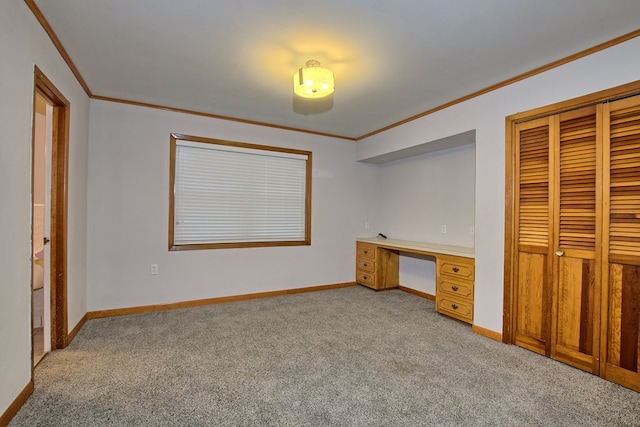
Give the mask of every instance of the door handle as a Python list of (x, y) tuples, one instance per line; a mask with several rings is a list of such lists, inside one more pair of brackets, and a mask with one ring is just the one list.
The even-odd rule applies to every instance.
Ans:
[(50, 239), (46, 237), (43, 237), (43, 244), (45, 245), (49, 243), (50, 241)]
[(558, 249), (555, 251), (555, 255), (559, 257), (564, 256), (564, 250), (560, 249)]

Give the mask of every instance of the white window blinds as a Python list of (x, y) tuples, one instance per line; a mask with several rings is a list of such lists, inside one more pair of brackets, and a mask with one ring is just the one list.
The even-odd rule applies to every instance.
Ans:
[(307, 217), (307, 176), (310, 153), (293, 151), (279, 151), (270, 146), (266, 149), (217, 143), (186, 140), (175, 140), (175, 170), (173, 186), (173, 246), (188, 245), (208, 245), (265, 242), (298, 242), (302, 245), (308, 239), (306, 223)]

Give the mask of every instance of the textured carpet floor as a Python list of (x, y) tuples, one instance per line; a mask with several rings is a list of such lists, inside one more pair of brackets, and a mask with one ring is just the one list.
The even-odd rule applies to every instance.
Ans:
[(609, 426), (640, 425), (640, 394), (515, 346), (507, 346), (472, 333), (470, 327), (434, 313), (434, 303), (398, 290), (377, 293), (359, 286), (334, 290), (212, 305), (203, 307), (89, 321), (67, 349), (48, 355), (35, 370), (35, 392), (13, 420), (11, 426), (418, 426), (437, 425), (468, 426)]

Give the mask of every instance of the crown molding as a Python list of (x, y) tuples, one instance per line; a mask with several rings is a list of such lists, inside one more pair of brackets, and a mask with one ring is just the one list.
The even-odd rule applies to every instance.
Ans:
[(159, 105), (155, 104), (128, 100), (95, 95), (92, 95), (91, 99), (137, 106), (162, 110), (193, 115), (216, 119), (241, 123), (271, 128), (310, 134), (333, 138), (355, 141), (355, 138), (340, 135), (297, 128), (244, 119), (237, 118), (209, 113), (192, 110)]
[(356, 138), (356, 141), (361, 140), (413, 121), (429, 115), (457, 104), (461, 103), (515, 83), (582, 58), (592, 54), (640, 36), (640, 29), (639, 29), (566, 57), (555, 61), (485, 88), (423, 112)]
[(420, 113), (402, 120), (357, 137), (351, 137), (267, 123), (184, 109), (96, 95), (92, 94), (90, 89), (50, 25), (33, 0), (24, 0), (50, 38), (80, 84), (90, 98), (100, 100), (127, 104), (218, 119), (285, 130), (353, 141), (359, 141), (416, 120), (461, 103), (507, 86), (566, 64), (640, 36), (640, 29), (631, 32), (539, 67), (511, 78)]
[(48, 22), (45, 17), (37, 6), (34, 0), (25, 0), (25, 2), (49, 37), (64, 60), (67, 64), (86, 94), (90, 97), (92, 96), (91, 90), (75, 65), (64, 47)]

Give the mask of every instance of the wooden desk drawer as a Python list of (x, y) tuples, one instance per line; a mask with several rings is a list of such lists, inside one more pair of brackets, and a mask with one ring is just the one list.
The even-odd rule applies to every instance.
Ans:
[(367, 258), (362, 258), (357, 260), (357, 269), (362, 271), (371, 272), (375, 271), (375, 263), (376, 262), (371, 259)]
[(358, 270), (356, 273), (356, 282), (370, 287), (374, 287), (374, 273), (365, 271)]
[(375, 257), (375, 247), (376, 246), (368, 244), (359, 242), (357, 244), (357, 259), (359, 260), (365, 258), (370, 259), (374, 259)]
[(473, 259), (470, 264), (466, 259), (460, 258), (457, 259), (452, 257), (451, 258), (447, 257), (447, 259), (443, 259), (439, 264), (439, 273), (463, 279), (472, 280), (474, 279), (474, 270)]
[(473, 320), (473, 302), (447, 295), (437, 295), (437, 311), (441, 313), (458, 319), (471, 324)]
[(462, 298), (469, 301), (473, 301), (474, 291), (473, 282), (462, 280), (457, 281), (455, 280), (450, 280), (447, 278), (443, 278), (440, 282), (437, 291), (439, 293), (447, 294), (455, 296)]

